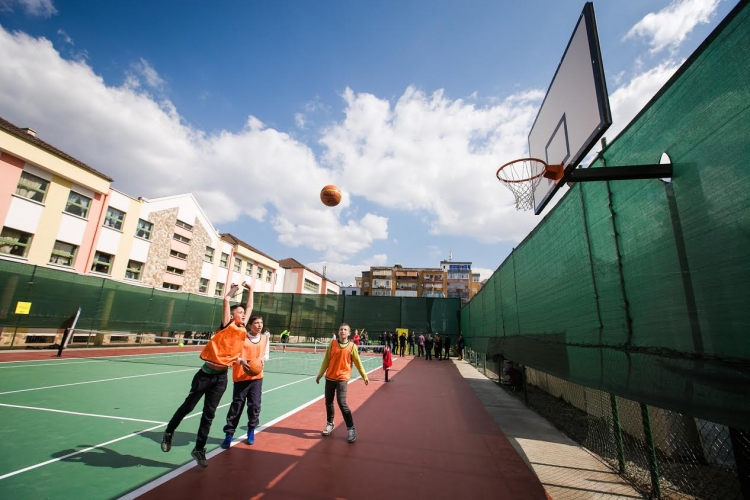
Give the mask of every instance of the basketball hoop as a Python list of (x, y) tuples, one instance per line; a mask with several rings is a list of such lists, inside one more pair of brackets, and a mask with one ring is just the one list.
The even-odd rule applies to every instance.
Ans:
[(563, 171), (562, 165), (549, 165), (545, 162), (536, 158), (522, 158), (507, 163), (498, 168), (496, 174), (497, 178), (509, 188), (514, 195), (515, 199), (515, 206), (517, 210), (528, 210), (534, 208), (534, 189), (543, 177), (556, 181), (561, 180)]

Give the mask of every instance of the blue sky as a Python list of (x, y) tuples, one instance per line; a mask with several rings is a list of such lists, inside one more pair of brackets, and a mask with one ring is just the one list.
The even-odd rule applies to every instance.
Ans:
[[(231, 1), (122, 1), (0, 0), (0, 115), (18, 126), (34, 128), (40, 137), (116, 179), (113, 187), (133, 196), (155, 197), (192, 192), (221, 232), (230, 232), (279, 260), (290, 256), (347, 284), (370, 264), (434, 267), (451, 252), (454, 260), (472, 261), (485, 279), (542, 218), (513, 208), (512, 194), (493, 177), (498, 165), (525, 154), (528, 131), (585, 2), (576, 0), (484, 1)], [(736, 4), (735, 0), (633, 0), (596, 2), (595, 9), (614, 123), (606, 135), (610, 142)], [(337, 183), (345, 193), (343, 204), (332, 210), (317, 201), (321, 186)]]

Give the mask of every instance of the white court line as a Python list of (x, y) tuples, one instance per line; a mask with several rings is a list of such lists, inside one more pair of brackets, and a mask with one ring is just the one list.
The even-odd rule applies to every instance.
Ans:
[[(118, 500), (133, 500), (146, 493), (171, 480), (193, 468), (197, 465), (193, 460), (170, 472), (165, 474), (135, 490), (134, 490), (119, 498)], [(274, 425), (292, 415), (310, 406), (316, 402), (324, 398), (324, 394), (319, 396), (276, 418), (264, 425), (260, 426), (256, 429), (256, 434), (260, 433), (265, 429)], [(226, 450), (219, 447), (207, 454), (207, 460)], [(230, 445), (232, 447), (240, 443), (247, 434), (244, 434)], [(288, 385), (311, 379), (315, 377), (308, 377)], [(368, 375), (374, 371), (381, 368), (379, 367), (366, 372)], [(349, 381), (349, 384), (361, 379), (357, 378)], [(275, 389), (266, 392), (270, 392)]]
[(112, 381), (143, 377), (154, 376), (191, 371), (195, 371), (198, 369), (194, 367), (195, 368), (190, 368), (165, 372), (137, 375), (128, 376), (106, 379), (65, 384), (50, 386), (31, 388), (10, 391), (0, 392), (0, 395), (12, 394), (16, 393), (33, 391), (47, 389), (80, 385)]
[(32, 368), (42, 366), (62, 366), (98, 362), (104, 362), (116, 358), (128, 358), (139, 357), (148, 359), (159, 358), (176, 358), (176, 357), (193, 355), (199, 351), (192, 351), (183, 353), (170, 353), (140, 354), (121, 355), (103, 356), (87, 358), (83, 361), (74, 360), (75, 358), (63, 358), (59, 361), (50, 363), (48, 362), (33, 364), (36, 361), (42, 361), (40, 360), (18, 361), (8, 361), (0, 362), (0, 364), (7, 363), (17, 363), (12, 366), (0, 366), (0, 369), (25, 368)]
[(131, 418), (114, 416), (95, 414), (76, 412), (61, 410), (47, 408), (33, 407), (0, 403), (1, 407), (17, 408), (22, 409), (44, 411), (65, 414), (80, 416), (85, 416), (121, 420), (156, 424), (166, 424), (166, 422)]
[[(143, 433), (155, 430), (166, 425), (166, 422), (159, 425), (112, 440), (89, 447), (60, 457), (15, 471), (0, 476), (0, 480), (31, 470), (60, 461), (107, 445), (136, 436)], [(264, 394), (307, 380), (313, 377), (308, 377), (303, 379), (276, 387), (263, 392)], [(202, 411), (185, 417), (183, 420), (197, 416), (202, 415)], [(227, 403), (217, 407), (217, 410), (228, 406), (232, 403)], [(214, 456), (214, 452), (209, 456)]]

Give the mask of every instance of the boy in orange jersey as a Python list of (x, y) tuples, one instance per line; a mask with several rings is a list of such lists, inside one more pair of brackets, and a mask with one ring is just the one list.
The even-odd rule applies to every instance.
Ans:
[[(238, 425), (246, 402), (249, 398), (247, 406), (248, 422), (247, 444), (254, 445), (254, 431), (258, 424), (261, 410), (261, 401), (263, 377), (263, 371), (256, 375), (250, 375), (242, 365), (236, 364), (232, 366), (233, 380), (233, 399), (228, 411), (226, 424), (224, 428), (225, 438), (220, 447), (226, 449), (230, 448), (235, 431)], [(253, 359), (260, 359), (263, 366), (269, 358), (270, 348), (270, 332), (261, 333), (263, 326), (263, 319), (259, 316), (251, 316), (249, 322), (249, 329), (245, 338), (241, 356), (243, 360), (249, 361)]]
[(356, 439), (356, 433), (351, 412), (346, 401), (348, 383), (352, 373), (352, 365), (356, 366), (366, 385), (368, 385), (369, 381), (359, 356), (357, 347), (353, 342), (349, 342), (350, 328), (348, 324), (343, 323), (338, 330), (338, 339), (333, 340), (328, 347), (318, 375), (316, 379), (317, 384), (325, 373), (326, 380), (325, 387), (325, 399), (327, 419), (327, 424), (322, 433), (323, 437), (330, 435), (334, 428), (334, 415), (333, 398), (336, 394), (338, 405), (342, 414), (348, 430), (348, 442), (353, 443)]
[(212, 421), (221, 398), (226, 389), (228, 368), (236, 363), (246, 366), (245, 360), (241, 358), (242, 347), (247, 333), (246, 328), (245, 311), (252, 312), (253, 300), (253, 291), (247, 283), (242, 284), (248, 291), (248, 299), (244, 308), (240, 305), (230, 306), (230, 298), (236, 294), (238, 286), (233, 284), (223, 300), (223, 315), (221, 327), (203, 349), (200, 356), (204, 363), (193, 378), (189, 394), (168, 423), (162, 439), (161, 448), (164, 452), (170, 451), (173, 435), (182, 420), (191, 412), (203, 396), (204, 406), (195, 447), (191, 455), (201, 467), (207, 467), (205, 448)]

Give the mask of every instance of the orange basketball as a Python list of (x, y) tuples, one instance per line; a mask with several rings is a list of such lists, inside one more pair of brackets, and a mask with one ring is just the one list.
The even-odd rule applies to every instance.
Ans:
[(321, 190), (320, 195), (321, 200), (326, 206), (333, 207), (339, 204), (341, 200), (342, 196), (340, 189), (334, 185), (327, 185)]
[(263, 370), (263, 365), (260, 358), (254, 358), (247, 362), (249, 369), (244, 370), (251, 376), (256, 376), (260, 374)]

